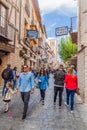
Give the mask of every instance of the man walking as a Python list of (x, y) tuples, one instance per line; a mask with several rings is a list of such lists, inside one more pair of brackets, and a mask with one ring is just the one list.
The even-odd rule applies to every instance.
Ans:
[(59, 91), (59, 108), (61, 108), (62, 102), (62, 94), (64, 85), (64, 81), (65, 73), (63, 70), (63, 65), (60, 65), (58, 70), (55, 72), (54, 77), (54, 105), (56, 105), (57, 92), (58, 93)]
[(28, 103), (30, 98), (30, 93), (33, 93), (34, 91), (34, 79), (33, 75), (29, 70), (28, 65), (24, 65), (23, 67), (23, 71), (20, 75), (18, 81), (18, 83), (17, 88), (20, 89), (21, 95), (22, 100), (24, 104), (23, 114), (22, 119), (25, 119), (26, 117), (28, 107)]
[(12, 82), (13, 80), (13, 70), (11, 69), (11, 65), (9, 64), (7, 64), (7, 68), (3, 70), (3, 71), (1, 75), (4, 81), (4, 84), (2, 92), (2, 96), (4, 96), (4, 90), (6, 87), (6, 83), (8, 82)]

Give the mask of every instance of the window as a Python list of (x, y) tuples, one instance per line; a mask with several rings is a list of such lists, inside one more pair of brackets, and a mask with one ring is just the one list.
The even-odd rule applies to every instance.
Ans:
[(24, 21), (24, 38), (26, 38), (26, 31), (28, 27), (28, 24), (26, 18)]
[(25, 9), (27, 13), (28, 17), (30, 17), (30, 7), (29, 0), (26, 0)]
[(5, 28), (6, 24), (6, 9), (1, 3), (0, 6), (0, 26), (3, 28)]
[(50, 45), (53, 46), (55, 45), (55, 42), (50, 42)]

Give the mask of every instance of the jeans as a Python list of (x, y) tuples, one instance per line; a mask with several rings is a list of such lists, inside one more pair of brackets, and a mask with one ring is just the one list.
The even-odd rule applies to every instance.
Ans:
[(43, 101), (45, 97), (45, 90), (40, 90), (41, 98)]
[(56, 101), (58, 91), (59, 93), (59, 106), (61, 106), (62, 102), (62, 97), (63, 87), (58, 87), (54, 86), (54, 104)]
[(69, 104), (69, 98), (70, 100), (70, 109), (71, 111), (74, 110), (74, 100), (75, 90), (66, 89), (66, 102), (68, 106)]
[(15, 89), (17, 84), (16, 85), (16, 80), (17, 79), (13, 80), (13, 84), (12, 89), (14, 90)]
[(28, 103), (30, 98), (30, 91), (28, 92), (21, 92), (21, 97), (24, 104), (23, 115), (26, 115), (28, 107)]

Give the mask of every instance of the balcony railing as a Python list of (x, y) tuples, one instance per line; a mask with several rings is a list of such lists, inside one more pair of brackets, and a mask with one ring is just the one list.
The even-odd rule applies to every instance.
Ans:
[(0, 39), (8, 42), (14, 41), (14, 29), (11, 24), (8, 24), (10, 23), (6, 20), (8, 19), (6, 19), (0, 15)]

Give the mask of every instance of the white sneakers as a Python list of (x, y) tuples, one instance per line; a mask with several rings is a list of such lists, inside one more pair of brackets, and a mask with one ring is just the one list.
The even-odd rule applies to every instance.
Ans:
[(69, 107), (69, 106), (65, 101), (65, 106)]
[[(65, 106), (68, 107), (70, 106), (65, 102)], [(69, 112), (74, 113), (74, 111), (72, 110)]]
[(72, 113), (74, 113), (73, 109), (71, 112)]

